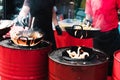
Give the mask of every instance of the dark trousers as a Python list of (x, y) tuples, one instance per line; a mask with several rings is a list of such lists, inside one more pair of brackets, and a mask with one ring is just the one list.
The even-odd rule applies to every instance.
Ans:
[(106, 32), (101, 32), (98, 36), (93, 39), (93, 47), (100, 50), (104, 52), (110, 57), (109, 61), (108, 70), (108, 75), (112, 75), (113, 60), (113, 55), (116, 50), (120, 49), (120, 35), (118, 29), (113, 29), (113, 30)]

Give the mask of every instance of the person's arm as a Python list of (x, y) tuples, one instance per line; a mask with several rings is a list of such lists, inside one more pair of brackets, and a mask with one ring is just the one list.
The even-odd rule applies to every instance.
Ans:
[(30, 17), (31, 19), (30, 12), (30, 2), (29, 1), (31, 0), (24, 0), (23, 6), (22, 7), (17, 17), (13, 20), (15, 24), (19, 25), (20, 26), (28, 26), (29, 24), (28, 25), (29, 19)]
[(58, 34), (59, 35), (63, 34), (62, 33), (62, 30), (59, 25), (58, 22), (56, 13), (55, 8), (54, 6), (53, 10), (52, 21)]
[(57, 15), (56, 14), (56, 10), (54, 6), (53, 10), (52, 21), (54, 25), (54, 26), (58, 25)]
[(92, 17), (92, 13), (93, 15), (92, 11), (91, 0), (86, 0), (85, 10), (86, 18), (87, 19), (89, 19), (89, 21)]
[(30, 10), (30, 2), (29, 1), (31, 0), (24, 0), (24, 1), (21, 11), (19, 12), (19, 16), (27, 16)]
[(85, 9), (85, 13), (86, 15), (83, 21), (83, 23), (87, 24), (89, 22), (91, 26), (92, 22), (92, 13), (91, 0), (86, 0)]

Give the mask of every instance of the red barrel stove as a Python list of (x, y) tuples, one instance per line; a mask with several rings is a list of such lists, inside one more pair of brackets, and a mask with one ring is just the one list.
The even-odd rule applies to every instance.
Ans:
[(115, 51), (114, 56), (113, 69), (113, 71), (112, 76), (113, 80), (120, 80), (120, 50), (116, 50), (118, 51)]
[(104, 53), (96, 49), (91, 48), (90, 50), (92, 50), (92, 54), (95, 54), (90, 56), (92, 57), (89, 57), (89, 59), (82, 60), (76, 59), (71, 59), (67, 57), (63, 57), (65, 56), (63, 55), (65, 51), (69, 49), (71, 50), (73, 47), (74, 46), (70, 47), (60, 48), (56, 50), (49, 54), (49, 80), (107, 80), (107, 75), (108, 63), (108, 59), (109, 59), (107, 55)]
[(0, 42), (0, 75), (1, 79), (0, 80), (48, 80), (48, 53), (51, 52), (52, 48), (52, 44), (51, 43), (46, 41), (42, 41), (42, 42), (35, 46), (19, 46), (13, 43), (10, 39), (7, 39)]

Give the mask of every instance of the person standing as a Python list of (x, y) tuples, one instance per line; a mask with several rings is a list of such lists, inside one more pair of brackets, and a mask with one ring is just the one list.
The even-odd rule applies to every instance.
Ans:
[(104, 52), (110, 56), (109, 62), (109, 66), (108, 75), (111, 75), (112, 74), (113, 54), (116, 50), (120, 49), (120, 35), (118, 29), (118, 9), (120, 9), (120, 0), (86, 0), (86, 5), (85, 10), (86, 16), (85, 20), (88, 21), (92, 22), (92, 26), (95, 28), (99, 28), (100, 30), (100, 34), (94, 38), (93, 39), (93, 47), (100, 50)]
[(31, 17), (35, 17), (34, 26), (34, 30), (38, 30), (42, 31), (45, 35), (44, 34), (44, 39), (49, 41), (52, 42), (53, 46), (53, 49), (57, 48), (56, 47), (55, 42), (54, 35), (52, 27), (52, 21), (55, 21), (56, 26), (55, 24), (55, 26), (59, 27), (57, 22), (56, 20), (58, 19), (54, 19), (52, 18), (56, 18), (56, 14), (54, 13), (56, 13), (54, 9), (55, 4), (55, 0), (24, 0), (24, 1), (21, 11), (20, 11), (18, 16), (17, 17), (17, 21), (20, 22), (24, 21), (25, 20), (27, 15), (30, 13)]

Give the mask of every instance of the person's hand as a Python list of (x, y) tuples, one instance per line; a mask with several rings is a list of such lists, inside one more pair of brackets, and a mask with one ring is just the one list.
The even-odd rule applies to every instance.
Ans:
[(17, 17), (13, 20), (14, 22), (17, 26), (21, 26), (25, 27), (28, 26), (29, 22), (29, 17), (27, 16), (21, 16), (17, 15), (19, 16)]
[(55, 28), (58, 34), (58, 35), (62, 35), (62, 30), (59, 25), (56, 25)]
[(89, 26), (91, 26), (92, 25), (92, 21), (85, 18), (83, 20), (83, 24)]

